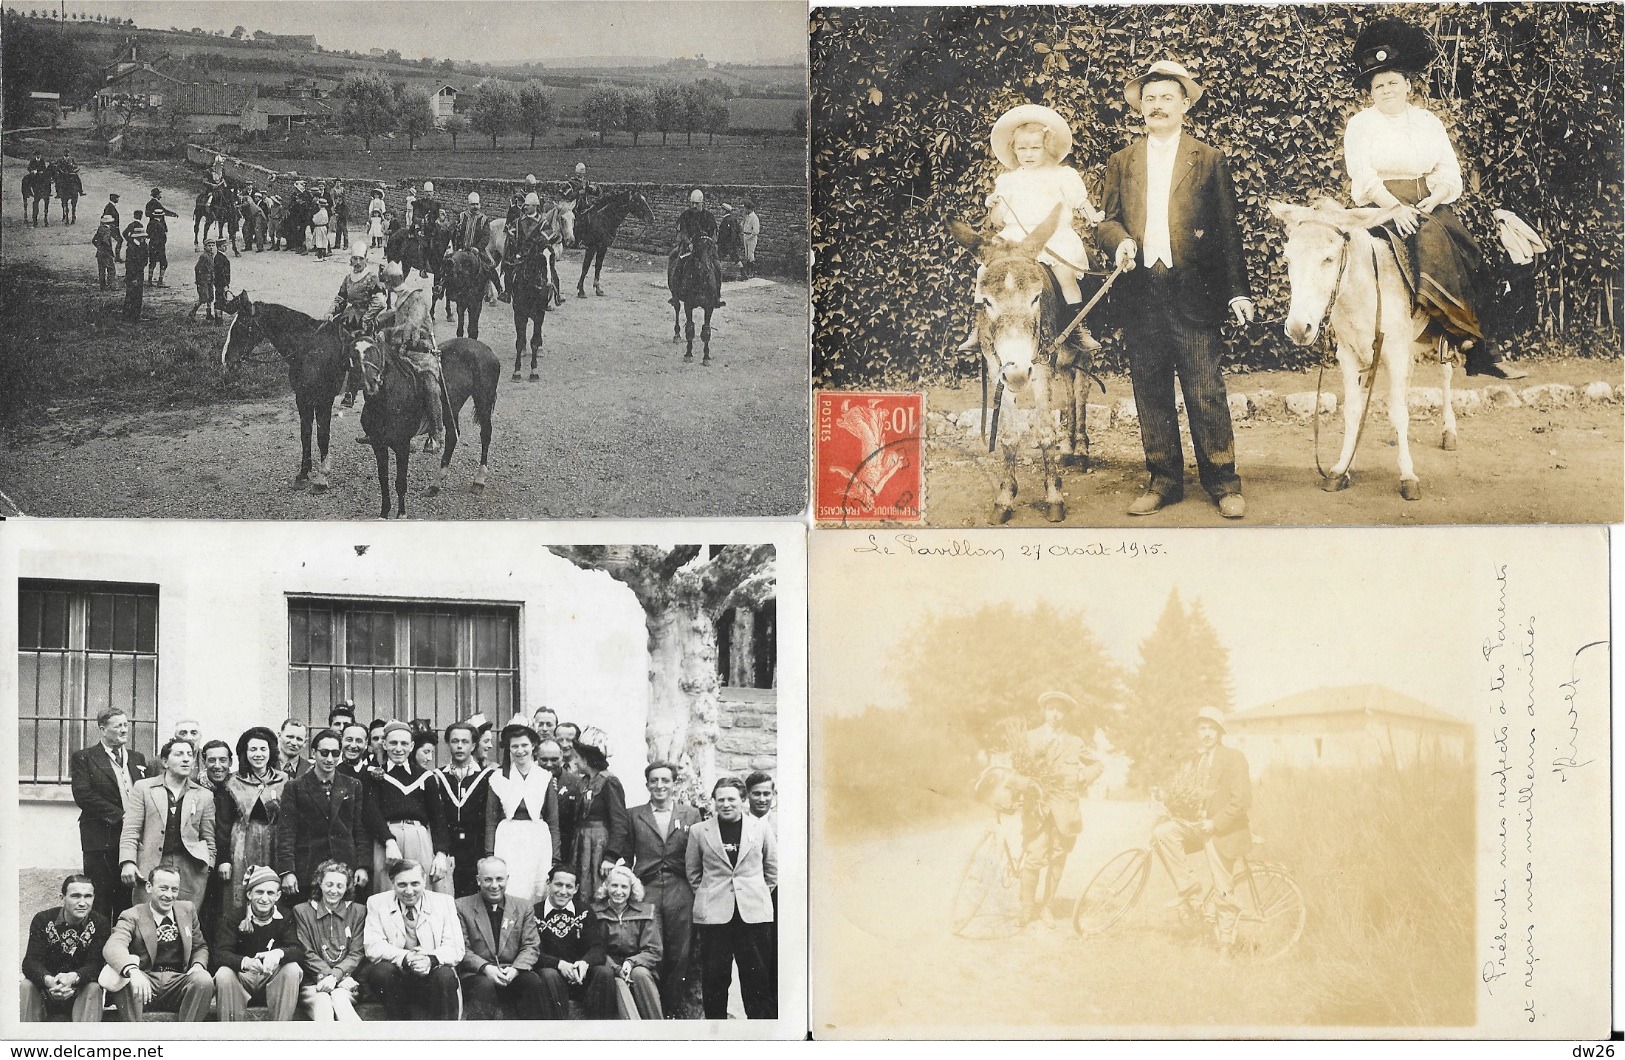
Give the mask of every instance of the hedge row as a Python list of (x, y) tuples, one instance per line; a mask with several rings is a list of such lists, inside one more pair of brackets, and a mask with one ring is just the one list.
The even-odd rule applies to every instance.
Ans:
[[(1277, 322), (1287, 306), (1281, 231), (1265, 209), (1272, 197), (1304, 203), (1327, 193), (1349, 202), (1340, 146), (1346, 119), (1368, 102), (1350, 86), (1348, 55), (1370, 7), (1217, 5), (919, 8), (818, 8), (812, 15), (812, 117), (815, 374), (821, 385), (892, 385), (960, 377), (975, 365), (948, 353), (968, 328), (972, 261), (945, 235), (944, 220), (957, 216), (981, 225), (984, 199), (999, 168), (987, 145), (992, 119), (1014, 103), (1040, 102), (1058, 109), (1075, 131), (1074, 159), (1098, 203), (1105, 161), (1144, 128), (1122, 99), (1122, 81), (1162, 56), (1180, 59), (1203, 81), (1208, 94), (1189, 116), (1190, 131), (1229, 153), (1238, 190), (1248, 262), (1263, 323), (1226, 330), (1230, 360), (1253, 368), (1300, 364), (1316, 354), (1287, 345)], [(1597, 326), (1616, 331), (1621, 267), (1621, 8), (1616, 5), (1501, 3), (1472, 5), (1389, 5), (1383, 9), (1429, 28), (1442, 56), (1415, 89), (1452, 131), (1469, 185), (1458, 211), (1503, 261), (1493, 236), (1491, 209), (1511, 208), (1549, 238), (1555, 249), (1526, 269), (1503, 268), (1512, 292), (1503, 304), (1504, 330), (1552, 333)]]

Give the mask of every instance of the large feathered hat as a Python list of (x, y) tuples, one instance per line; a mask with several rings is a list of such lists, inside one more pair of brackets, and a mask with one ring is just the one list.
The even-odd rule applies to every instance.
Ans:
[(1355, 87), (1362, 91), (1369, 89), (1372, 80), (1378, 73), (1398, 71), (1411, 78), (1427, 67), (1437, 55), (1437, 49), (1428, 33), (1419, 27), (1400, 19), (1384, 18), (1367, 23), (1356, 38), (1353, 55)]

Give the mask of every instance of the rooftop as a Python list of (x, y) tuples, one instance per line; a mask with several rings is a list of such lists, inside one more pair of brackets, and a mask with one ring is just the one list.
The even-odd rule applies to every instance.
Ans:
[(1377, 713), (1425, 720), (1440, 725), (1463, 729), (1469, 728), (1469, 722), (1440, 710), (1423, 701), (1380, 685), (1365, 684), (1315, 689), (1298, 693), (1234, 713), (1228, 720), (1231, 724), (1259, 720), (1280, 718)]

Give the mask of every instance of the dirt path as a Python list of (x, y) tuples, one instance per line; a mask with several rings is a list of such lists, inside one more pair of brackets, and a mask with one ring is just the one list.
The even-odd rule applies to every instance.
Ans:
[[(712, 365), (684, 364), (671, 339), (672, 311), (666, 303), (663, 260), (614, 251), (603, 275), (607, 298), (574, 299), (547, 320), (541, 383), (502, 383), (498, 393), (488, 489), (477, 495), (467, 488), (478, 462), (478, 437), (465, 410), (463, 439), (440, 497), (424, 494), (437, 459), (413, 459), (408, 507), (412, 517), (455, 519), (574, 517), (783, 516), (805, 508), (807, 433), (807, 289), (800, 284), (724, 288), (727, 305), (715, 315)], [(332, 492), (318, 496), (293, 486), (299, 459), (298, 426), (291, 391), (278, 399), (110, 417), (93, 407), (65, 406), (47, 429), (29, 434), (0, 455), (0, 489), (30, 515), (337, 519), (375, 516), (379, 499), (371, 450), (357, 446), (358, 412), (334, 421)], [(89, 303), (120, 297), (96, 291), (91, 236), (108, 191), (119, 191), (124, 222), (149, 198), (152, 167), (82, 163), (86, 193), (78, 226), (28, 227), (14, 192), (0, 206), (5, 262), (36, 263), (78, 279)], [(247, 253), (233, 260), (234, 290), (322, 315), (348, 266), (342, 254), (324, 262), (285, 252)], [(169, 288), (148, 290), (143, 330), (177, 334), (188, 327), (183, 314), (192, 303), (189, 213), (199, 184), (177, 169), (162, 198), (185, 217), (171, 224)], [(487, 306), (480, 335), (507, 362), (515, 333), (507, 305)], [(24, 169), (24, 160), (5, 158), (2, 182), (9, 193)], [(568, 251), (560, 275), (573, 292), (580, 255)], [(441, 337), (456, 333), (454, 325), (439, 324)]]
[[(1322, 492), (1315, 469), (1313, 423), (1280, 417), (1237, 421), (1236, 448), (1250, 525), (1374, 525), (1573, 523), (1618, 523), (1625, 500), (1625, 436), (1619, 404), (1581, 404), (1557, 410), (1499, 409), (1458, 417), (1459, 447), (1454, 453), (1441, 450), (1439, 414), (1411, 414), (1410, 448), (1422, 486), (1422, 499), (1411, 503), (1400, 498), (1393, 431), (1384, 416), (1372, 413), (1354, 468), (1352, 489), (1332, 494)], [(1066, 526), (1210, 526), (1225, 523), (1198, 483), (1187, 432), (1183, 438), (1188, 466), (1186, 500), (1149, 517), (1129, 519), (1125, 509), (1144, 488), (1143, 448), (1134, 425), (1090, 426), (1094, 467), (1088, 474), (1069, 469), (1063, 481), (1068, 502)], [(986, 459), (975, 435), (956, 431), (931, 434), (926, 447), (926, 519), (936, 527), (987, 526), (1000, 465)], [(1620, 380), (1621, 362), (1570, 359), (1527, 362), (1530, 377), (1514, 386)], [(1277, 395), (1315, 390), (1314, 372), (1270, 372), (1229, 377), (1231, 394), (1271, 390)], [(1042, 484), (1035, 462), (1022, 461), (1014, 526), (1045, 526)], [(954, 415), (976, 407), (980, 393), (975, 386), (931, 389), (927, 409)], [(1321, 445), (1325, 462), (1334, 460), (1342, 435), (1342, 412), (1321, 422)], [(1107, 405), (1132, 394), (1125, 378), (1107, 377), (1108, 394), (1091, 393), (1090, 401)], [(1437, 386), (1437, 371), (1421, 370), (1416, 385)], [(1335, 373), (1328, 373), (1327, 390), (1341, 389)], [(1464, 386), (1476, 389), (1483, 381), (1472, 378)]]

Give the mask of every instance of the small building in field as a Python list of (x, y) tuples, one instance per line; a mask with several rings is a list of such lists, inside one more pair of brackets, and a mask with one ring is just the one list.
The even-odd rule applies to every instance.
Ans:
[(444, 127), (446, 120), (456, 113), (456, 105), (458, 97), (461, 91), (459, 87), (448, 83), (440, 85), (432, 95), (431, 100), (435, 123), (437, 127)]
[(279, 132), (290, 135), (296, 127), (327, 125), (333, 118), (334, 110), (326, 100), (311, 98), (271, 98), (261, 97), (249, 101), (241, 113), (241, 124), (244, 132)]
[(257, 30), (253, 35), (253, 40), (275, 46), (310, 51), (319, 51), (316, 35), (299, 35), (275, 34)]
[(1470, 756), (1472, 724), (1413, 697), (1375, 684), (1321, 688), (1302, 692), (1235, 713), (1226, 721), (1226, 742), (1244, 752), (1256, 776), (1271, 767), (1363, 769), (1387, 765), (1402, 768), (1429, 764), (1462, 763)]
[(28, 93), (28, 116), (25, 120), (29, 124), (55, 127), (61, 123), (63, 111), (60, 93), (33, 91)]
[(176, 85), (168, 95), (160, 111), (160, 119), (165, 126), (183, 132), (214, 132), (221, 126), (239, 123), (244, 110), (258, 94), (256, 86), (247, 84), (199, 83)]

